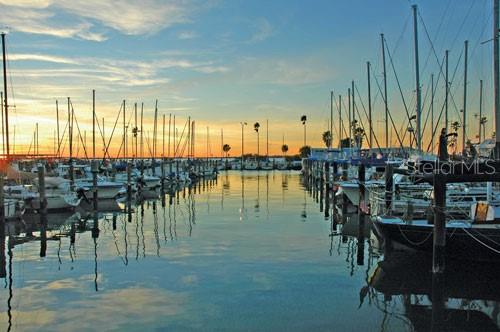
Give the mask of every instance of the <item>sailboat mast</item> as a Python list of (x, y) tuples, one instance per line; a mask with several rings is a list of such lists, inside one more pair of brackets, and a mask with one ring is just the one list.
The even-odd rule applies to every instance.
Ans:
[(449, 87), (449, 60), (448, 62), (449, 56), (449, 50), (446, 50), (445, 53), (445, 130), (447, 134), (448, 132), (448, 123), (449, 125), (448, 116), (448, 107)]
[(417, 136), (416, 138), (417, 142), (416, 146), (418, 151), (422, 151), (421, 119), (421, 98), (420, 75), (419, 70), (418, 35), (417, 12), (417, 5), (413, 5), (412, 7), (413, 11), (414, 35), (415, 67), (415, 73), (416, 95), (416, 132)]
[(104, 116), (102, 119), (102, 132), (103, 148), (103, 161), (106, 157), (106, 148), (105, 131), (105, 125)]
[(7, 81), (6, 58), (6, 44), (5, 39), (6, 35), (5, 33), (1, 33), (2, 43), (3, 64), (4, 98), (4, 112), (5, 130), (4, 137), (5, 141), (6, 151), (6, 157), (8, 161), (10, 158), (9, 140), (8, 115), (8, 106)]
[(468, 40), (465, 40), (464, 45), (464, 75), (463, 90), (464, 88), (463, 97), (463, 114), (462, 135), (462, 146), (463, 150), (462, 154), (464, 155), (465, 154), (466, 146), (466, 133), (467, 119), (466, 115), (467, 107), (467, 76), (468, 54)]
[(135, 102), (134, 105), (134, 141), (135, 147), (134, 152), (134, 156), (137, 160), (138, 156), (138, 136), (137, 138), (138, 132), (137, 134), (138, 130), (137, 124), (138, 126), (137, 108), (137, 102)]
[(0, 101), (1, 119), (2, 123), (1, 124), (2, 145), (2, 153), (5, 153), (5, 140), (3, 139), (4, 137), (4, 104), (3, 91), (0, 91)]
[(36, 136), (35, 152), (35, 156), (38, 157), (39, 153), (38, 132), (38, 123), (36, 123), (35, 138)]
[(483, 97), (483, 80), (480, 80), (480, 86), (479, 105), (479, 120), (478, 143), (481, 143), (482, 139), (482, 115)]
[(351, 92), (349, 87), (348, 89), (348, 124), (349, 142), (349, 146), (351, 149), (352, 145), (352, 128), (351, 123), (352, 125), (351, 104)]
[(352, 82), (351, 94), (352, 92), (352, 123), (354, 124), (356, 122), (355, 107), (355, 90), (354, 79)]
[(162, 135), (162, 159), (166, 158), (165, 157), (165, 114), (163, 114), (162, 117), (163, 122)]
[[(93, 100), (92, 100), (93, 118), (93, 128), (92, 132), (93, 146), (93, 159), (97, 158), (96, 157), (95, 142), (95, 122), (96, 118), (95, 109), (95, 90), (92, 90), (92, 96)], [(59, 131), (59, 126), (58, 128), (58, 133)]]
[(339, 95), (339, 148), (342, 148), (342, 142), (343, 134), (342, 129), (343, 131), (342, 116), (342, 97), (343, 96)]
[(431, 101), (430, 105), (431, 109), (431, 153), (433, 153), (434, 149), (434, 74), (431, 74)]
[(269, 132), (269, 122), (267, 118), (266, 121), (266, 158), (270, 157), (269, 156), (269, 138), (268, 140)]
[(126, 106), (126, 102), (127, 101), (123, 100), (123, 139), (122, 143), (123, 149), (123, 158), (126, 159), (126, 121), (126, 109), (125, 111)]
[(188, 145), (188, 160), (191, 155), (191, 118), (189, 115), (188, 120), (188, 135), (187, 139)]
[(331, 141), (330, 139), (330, 144), (329, 148), (332, 148), (333, 142), (333, 90), (331, 90), (330, 99), (330, 135)]
[(69, 154), (70, 166), (72, 163), (73, 150), (72, 141), (73, 136), (72, 129), (72, 120), (70, 104), (70, 99), (68, 96), (67, 100), (68, 106), (67, 104), (68, 110), (67, 108), (68, 116), (68, 124), (69, 144)]
[(173, 154), (175, 160), (177, 148), (176, 147), (176, 117), (174, 113), (173, 122)]
[[(59, 135), (59, 103), (56, 98), (56, 112), (57, 130), (57, 156), (59, 159), (59, 149), (61, 145)], [(3, 132), (3, 127), (2, 129), (2, 134)], [(3, 118), (3, 113), (2, 116)]]
[(369, 148), (372, 149), (373, 145), (373, 126), (372, 117), (371, 96), (371, 86), (370, 67), (370, 63), (368, 60), (367, 65), (367, 69), (368, 97), (368, 111), (369, 131)]
[(388, 122), (389, 124), (388, 113), (389, 113), (388, 108), (388, 104), (387, 83), (386, 66), (385, 47), (385, 43), (384, 34), (381, 34), (382, 57), (383, 67), (383, 75), (384, 91), (384, 95), (385, 117), (385, 143), (387, 150), (389, 147), (389, 127)]
[(153, 138), (153, 160), (156, 158), (157, 154), (157, 129), (158, 111), (158, 100), (156, 100), (155, 105), (154, 119)]
[(195, 121), (192, 121), (191, 128), (191, 154), (194, 159), (194, 155), (195, 137)]
[(169, 120), (168, 133), (168, 158), (172, 157), (171, 156), (171, 147), (170, 149), (171, 143), (171, 118), (172, 116), (170, 112), (169, 116)]
[(500, 85), (500, 76), (499, 69), (500, 71), (499, 60), (499, 0), (494, 0), (494, 16), (493, 37), (494, 59), (494, 110), (495, 114), (496, 152), (495, 157), (498, 158), (500, 157)]
[(141, 103), (141, 107), (140, 122), (140, 154), (142, 160), (144, 157), (144, 149), (143, 132), (143, 109), (144, 103)]

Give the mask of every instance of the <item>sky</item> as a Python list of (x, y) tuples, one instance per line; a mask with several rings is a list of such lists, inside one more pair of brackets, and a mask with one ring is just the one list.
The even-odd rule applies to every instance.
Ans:
[[(246, 122), (244, 129), (245, 153), (257, 152), (257, 133), (252, 129), (255, 122), (260, 122), (260, 154), (266, 154), (266, 123), (269, 122), (269, 154), (281, 154), (282, 141), (289, 146), (289, 154), (297, 153), (304, 142), (301, 115), (307, 115), (306, 143), (314, 147), (322, 147), (322, 133), (330, 127), (330, 90), (334, 95), (334, 144), (338, 143), (338, 98), (342, 94), (344, 117), (347, 106), (347, 90), (354, 79), (356, 108), (367, 129), (365, 111), (368, 107), (366, 62), (371, 61), (371, 77), (373, 124), (378, 143), (384, 146), (384, 107), (380, 89), (383, 77), (380, 34), (385, 34), (389, 109), (397, 131), (403, 136), (407, 126), (405, 104), (410, 115), (415, 113), (415, 65), (413, 31), (412, 2), (407, 0), (314, 0), (310, 1), (290, 0), (257, 1), (229, 0), (148, 0), (140, 1), (0, 0), (0, 29), (7, 32), (8, 84), (10, 141), (17, 153), (33, 152), (32, 142), (35, 125), (39, 124), (39, 153), (54, 153), (56, 127), (56, 99), (59, 103), (61, 137), (67, 121), (67, 98), (70, 97), (80, 131), (90, 153), (92, 122), (92, 90), (96, 89), (96, 115), (105, 126), (105, 135), (108, 140), (122, 103), (126, 99), (126, 119), (131, 121), (128, 136), (133, 126), (134, 103), (144, 104), (144, 134), (146, 142), (151, 142), (155, 104), (158, 100), (158, 155), (163, 152), (161, 118), (165, 115), (167, 137), (169, 117), (175, 115), (177, 130), (181, 133), (189, 115), (195, 122), (195, 151), (198, 156), (221, 155), (221, 142), (231, 145), (230, 155), (237, 156), (241, 153), (241, 123)], [(467, 91), (467, 139), (477, 140), (479, 99), (479, 81), (484, 80), (483, 111), (487, 118), (486, 137), (492, 135), (492, 0), (424, 0), (415, 2), (418, 6), (419, 57), (424, 120), (428, 119), (424, 136), (424, 148), (430, 143), (430, 76), (435, 75), (434, 113), (436, 120), (444, 106), (444, 69), (440, 70), (445, 51), (449, 50), (450, 91), (449, 122), (461, 120), (463, 107), (464, 41), (469, 40)], [(112, 139), (110, 151), (112, 155), (118, 152), (123, 132), (120, 120)], [(96, 147), (98, 156), (102, 154), (103, 145), (100, 137)], [(393, 145), (397, 144), (396, 130), (391, 130), (390, 137)], [(61, 145), (65, 155), (68, 151), (66, 134)], [(83, 157), (81, 145), (74, 148)]]

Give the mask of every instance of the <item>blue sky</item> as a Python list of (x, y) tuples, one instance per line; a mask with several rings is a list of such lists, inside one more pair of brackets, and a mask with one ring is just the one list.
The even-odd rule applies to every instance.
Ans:
[[(128, 105), (144, 101), (148, 127), (152, 120), (154, 101), (158, 98), (160, 115), (173, 113), (183, 123), (189, 114), (197, 121), (199, 153), (205, 154), (206, 125), (210, 127), (211, 154), (218, 154), (220, 129), (224, 129), (225, 141), (233, 146), (232, 155), (240, 154), (240, 121), (264, 123), (270, 119), (270, 152), (279, 152), (283, 134), (293, 153), (301, 146), (302, 129), (299, 119), (302, 114), (308, 115), (308, 144), (321, 145), (321, 132), (328, 128), (330, 93), (346, 95), (351, 80), (355, 80), (366, 107), (366, 61), (372, 62), (373, 74), (381, 83), (380, 32), (385, 34), (407, 105), (413, 113), (415, 89), (411, 2), (402, 0), (368, 1), (143, 1), (110, 1), (28, 0), (16, 1), (0, 0), (0, 25), (8, 29), (9, 71), (12, 79), (15, 105), (10, 126), (15, 126), (18, 146), (29, 145), (35, 121), (41, 124), (42, 151), (51, 152), (55, 123), (55, 99), (64, 104), (67, 96), (72, 98), (82, 129), (91, 130), (91, 90), (96, 88), (98, 117), (106, 117), (106, 127), (112, 126), (122, 100), (126, 99)], [(481, 44), (491, 38), (492, 0), (432, 1), (417, 1), (421, 17), (419, 30), (422, 89), (424, 96), (432, 73), (439, 74), (436, 56), (441, 60), (445, 49), (450, 49), (450, 73), (456, 73), (451, 87), (455, 103), (449, 117), (458, 117), (457, 110), (462, 108), (463, 64), (461, 58), (464, 40), (469, 39), (468, 111), (471, 123), (470, 138), (474, 138), (477, 126), (473, 114), (477, 112), (479, 79), (485, 80), (485, 114), (491, 115), (491, 43)], [(389, 103), (397, 125), (404, 128), (404, 108), (391, 66), (388, 61)], [(374, 79), (372, 89), (375, 126), (380, 126), (383, 119), (382, 102)], [(246, 151), (256, 150), (256, 137), (249, 125), (246, 129)], [(442, 77), (437, 90), (435, 109), (441, 108), (443, 98)], [(422, 19), (433, 43), (436, 55), (432, 52)], [(429, 103), (425, 98), (424, 107), (426, 113)]]

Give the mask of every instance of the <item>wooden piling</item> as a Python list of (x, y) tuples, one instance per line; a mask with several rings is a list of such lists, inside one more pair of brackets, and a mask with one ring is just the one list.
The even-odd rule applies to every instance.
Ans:
[(0, 231), (4, 233), (5, 235), (5, 207), (4, 190), (3, 192), (4, 184), (4, 175), (2, 171), (0, 174), (0, 226), (1, 230)]
[(47, 203), (45, 191), (45, 171), (44, 166), (40, 165), (39, 167), (38, 165), (38, 180), (39, 200), (40, 204), (39, 205), (39, 213), (42, 214), (46, 214)]
[(163, 156), (161, 163), (161, 191), (164, 192), (165, 173), (165, 159)]
[(331, 187), (330, 186), (330, 164), (327, 160), (324, 164), (324, 174), (326, 186), (326, 189), (329, 191)]
[(393, 186), (393, 175), (394, 171), (393, 166), (392, 164), (387, 164), (385, 170), (385, 214), (389, 216), (392, 212), (392, 206)]
[(6, 278), (6, 267), (5, 244), (5, 240), (6, 236), (5, 231), (5, 217), (4, 194), (3, 190), (4, 184), (4, 174), (0, 172), (0, 278)]
[(127, 163), (127, 200), (130, 201), (131, 199), (132, 189), (131, 172), (131, 164), (129, 163)]
[(446, 219), (445, 215), (446, 201), (446, 183), (444, 177), (446, 176), (436, 173), (434, 175), (434, 222), (433, 245), (433, 273), (443, 273), (445, 268), (445, 255), (446, 233)]
[(357, 265), (364, 265), (364, 244), (365, 240), (364, 233), (366, 212), (365, 207), (366, 207), (365, 196), (365, 180), (366, 170), (365, 166), (362, 162), (358, 168), (359, 197), (358, 212), (358, 225), (357, 248)]
[(43, 165), (38, 165), (38, 179), (39, 201), (39, 211), (40, 221), (40, 235), (41, 239), (40, 250), (40, 257), (46, 257), (47, 241), (46, 233), (47, 221), (46, 215), (47, 213), (47, 201), (45, 191), (45, 169)]

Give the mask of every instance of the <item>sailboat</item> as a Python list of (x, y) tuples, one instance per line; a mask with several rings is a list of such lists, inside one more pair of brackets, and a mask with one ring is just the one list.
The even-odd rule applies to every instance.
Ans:
[[(477, 201), (466, 201), (465, 206), (469, 205), (471, 208), (468, 217), (455, 219), (445, 211), (439, 211), (434, 201), (433, 214), (445, 213), (445, 252), (447, 256), (456, 256), (478, 261), (485, 260), (500, 260), (500, 198), (491, 190), (491, 185), (487, 185), (486, 189), (469, 187), (468, 189), (477, 191)], [(429, 253), (433, 252), (433, 236), (435, 229), (434, 220), (431, 215), (425, 219), (407, 219), (392, 215), (379, 215), (373, 219), (374, 230), (377, 236), (383, 240), (387, 249), (402, 247), (415, 249)], [(498, 91), (499, 73), (498, 23), (499, 19), (499, 0), (494, 0), (494, 28), (495, 34), (493, 38), (494, 44), (494, 67), (495, 87), (494, 91), (496, 108), (495, 113), (498, 126), (500, 113), (500, 95)], [(465, 188), (458, 190), (462, 192), (454, 197), (468, 197)], [(456, 192), (444, 199), (446, 207), (448, 202)], [(464, 176), (463, 164), (459, 163), (453, 166), (462, 167), (461, 176)], [(497, 137), (496, 148), (500, 146), (500, 137)], [(495, 160), (496, 165), (494, 169), (498, 170), (498, 160)]]

